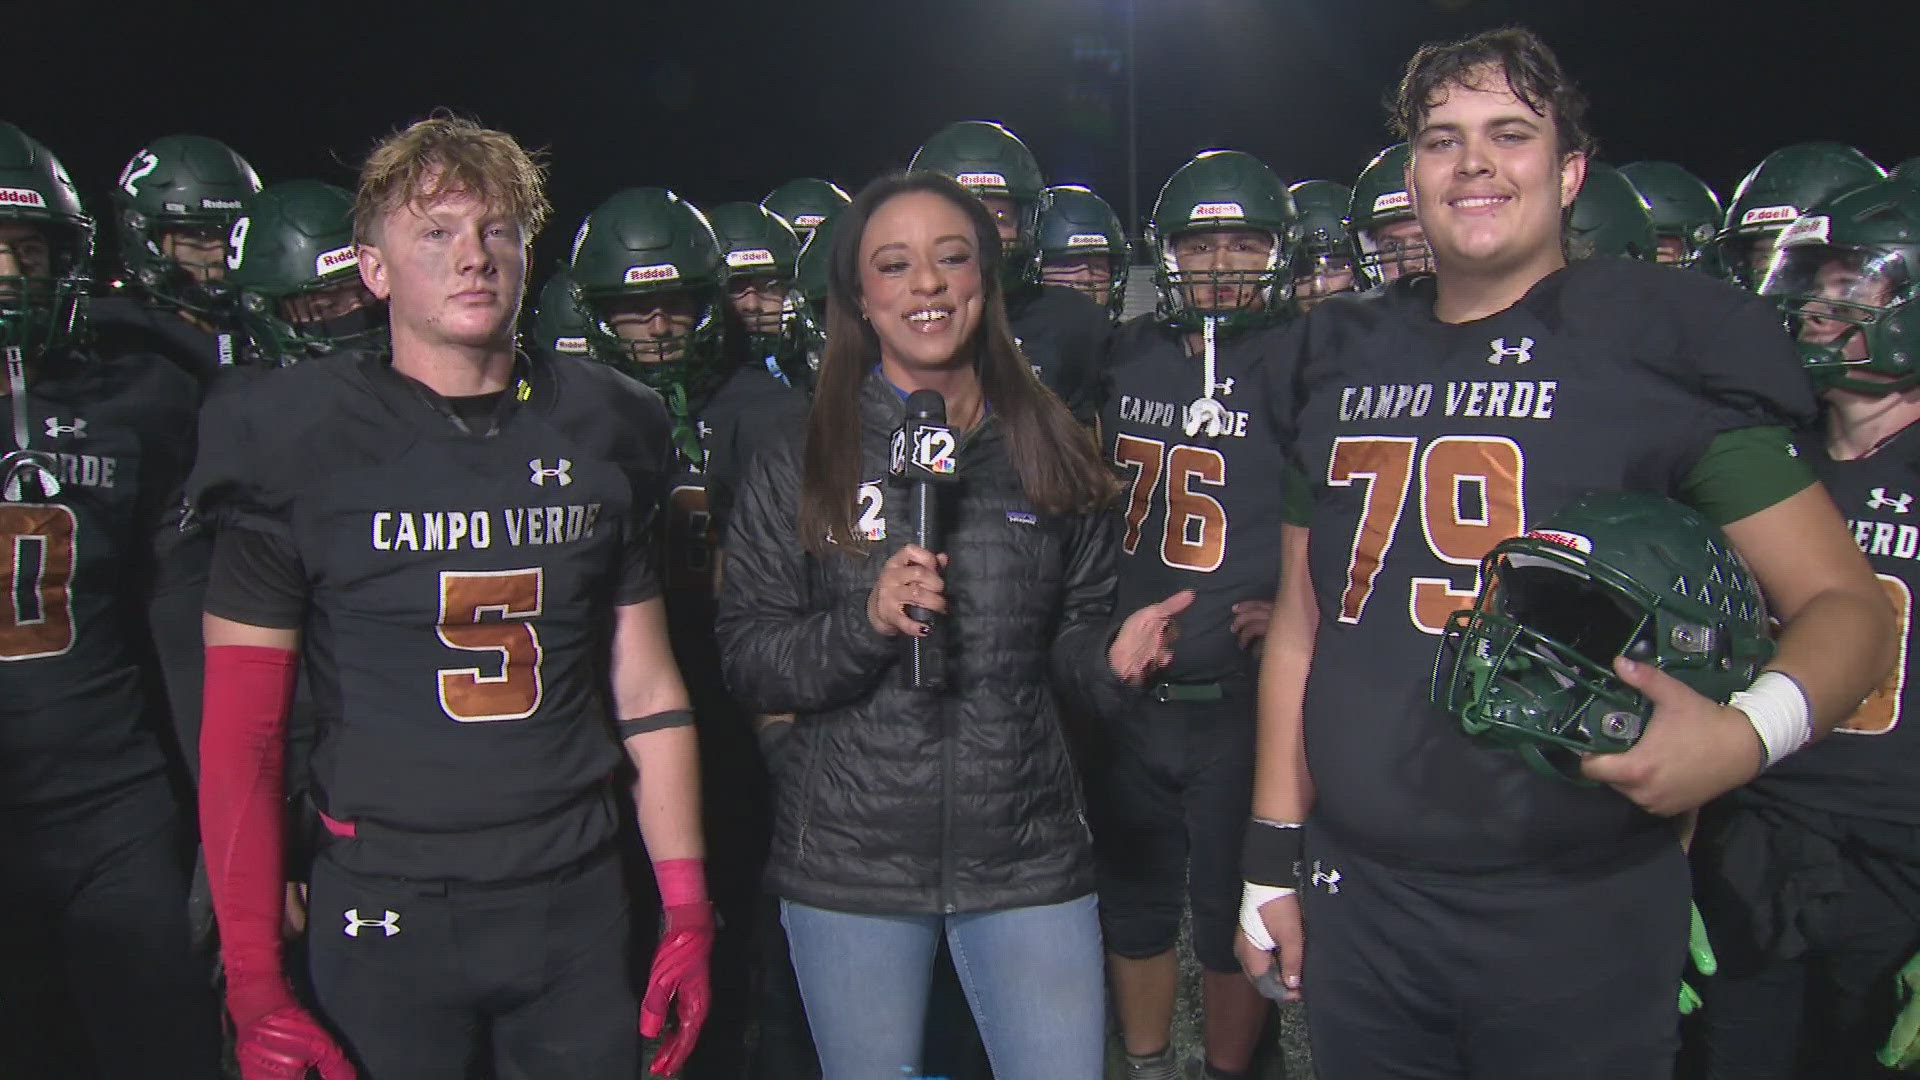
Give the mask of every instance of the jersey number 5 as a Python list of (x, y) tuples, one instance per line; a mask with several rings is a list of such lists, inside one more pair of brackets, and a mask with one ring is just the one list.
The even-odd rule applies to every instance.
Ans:
[(0, 661), (18, 661), (63, 655), (74, 645), (75, 631), (72, 615), (70, 587), (75, 568), (75, 516), (66, 506), (45, 504), (0, 504), (0, 600)]
[(1365, 502), (1354, 537), (1338, 619), (1357, 624), (1374, 589), (1375, 579), (1399, 528), (1418, 456), (1420, 526), (1431, 555), (1445, 564), (1475, 568), (1467, 589), (1457, 589), (1449, 577), (1412, 577), (1407, 607), (1413, 624), (1425, 633), (1440, 634), (1450, 613), (1471, 606), (1479, 588), (1478, 562), (1497, 542), (1524, 533), (1524, 454), (1513, 440), (1491, 436), (1447, 436), (1434, 439), (1420, 452), (1415, 438), (1369, 436), (1336, 438), (1327, 473), (1330, 487), (1366, 484)]
[(1216, 498), (1194, 489), (1195, 482), (1215, 487), (1225, 485), (1225, 459), (1217, 449), (1181, 445), (1169, 446), (1159, 440), (1117, 434), (1113, 461), (1132, 472), (1125, 522), (1124, 549), (1130, 555), (1135, 552), (1163, 471), (1166, 475), (1164, 524), (1159, 548), (1163, 562), (1172, 568), (1211, 573), (1223, 563), (1228, 525), (1226, 510)]
[(447, 648), (492, 655), (494, 674), (483, 673), (482, 667), (444, 668), (437, 672), (439, 701), (446, 715), (459, 722), (484, 722), (526, 719), (537, 710), (543, 697), (542, 649), (537, 628), (528, 621), (543, 614), (544, 573), (537, 568), (486, 572), (442, 572), (439, 577), (439, 619), (435, 631)]

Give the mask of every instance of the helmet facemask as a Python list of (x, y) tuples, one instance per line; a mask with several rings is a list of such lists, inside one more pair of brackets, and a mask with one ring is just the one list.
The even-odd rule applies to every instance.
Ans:
[[(632, 292), (618, 291), (595, 295), (580, 294), (580, 307), (587, 320), (587, 336), (595, 352), (614, 366), (666, 396), (671, 409), (681, 416), (708, 392), (716, 365), (716, 355), (724, 321), (721, 309), (725, 297), (687, 289)], [(666, 322), (666, 333), (649, 333), (644, 337), (630, 337), (618, 332), (624, 313), (656, 312), (647, 322)], [(675, 297), (684, 299), (683, 305), (671, 302)]]
[(8, 268), (14, 272), (0, 275), (0, 348), (18, 348), (29, 358), (45, 355), (72, 344), (82, 329), (90, 279), (86, 269), (92, 249), (88, 230), (58, 221), (0, 218), (0, 225), (24, 224), (33, 231), (9, 229), (19, 234), (10, 241), (0, 239), (0, 246), (10, 255)]
[[(1761, 294), (1780, 301), (1805, 366), (1819, 386), (1875, 396), (1902, 391), (1920, 383), (1920, 307), (1908, 310), (1920, 289), (1913, 273), (1915, 252), (1892, 246), (1789, 242), (1779, 250), (1761, 287)], [(1817, 217), (1801, 219), (1809, 226), (1825, 220)]]
[(239, 290), (240, 321), (261, 360), (284, 366), (345, 349), (378, 349), (384, 345), (388, 332), (387, 306), (369, 293), (355, 271), (277, 296), (254, 289)]
[[(1158, 270), (1161, 318), (1188, 329), (1198, 329), (1210, 322), (1220, 331), (1233, 332), (1270, 322), (1292, 295), (1292, 281), (1287, 268), (1287, 245), (1283, 238), (1265, 229), (1227, 224), (1218, 227), (1189, 229), (1159, 241), (1160, 263)], [(1264, 234), (1267, 250), (1256, 265), (1242, 270), (1218, 267), (1188, 270), (1181, 267), (1180, 250), (1182, 242), (1209, 235), (1218, 243), (1241, 243), (1241, 233)]]
[(1625, 752), (1638, 743), (1652, 714), (1652, 703), (1612, 670), (1618, 656), (1654, 665), (1718, 702), (1749, 684), (1772, 649), (1765, 637), (1733, 631), (1764, 623), (1764, 603), (1728, 548), (1694, 581), (1677, 565), (1666, 569), (1673, 591), (1660, 592), (1566, 541), (1583, 542), (1584, 538), (1546, 530), (1499, 543), (1481, 564), (1482, 587), (1474, 608), (1450, 616), (1436, 658), (1431, 695), (1433, 702), (1454, 715), (1468, 734), (1490, 745), (1517, 752), (1536, 773), (1580, 783), (1579, 764), (1585, 754)]

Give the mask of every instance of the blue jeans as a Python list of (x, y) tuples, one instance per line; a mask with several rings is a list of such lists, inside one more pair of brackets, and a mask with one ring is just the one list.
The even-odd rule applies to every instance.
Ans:
[(1095, 897), (1091, 894), (1065, 903), (977, 914), (898, 916), (843, 913), (782, 901), (782, 917), (825, 1080), (899, 1080), (920, 1074), (921, 1044), (932, 962), (939, 935), (944, 931), (960, 978), (998, 1080), (1098, 1080), (1102, 1072), (1106, 1017), (1102, 950)]

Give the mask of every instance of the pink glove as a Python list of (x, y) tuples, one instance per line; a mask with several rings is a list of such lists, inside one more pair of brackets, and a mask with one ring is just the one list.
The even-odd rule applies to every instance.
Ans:
[(306, 1080), (309, 1069), (317, 1070), (322, 1080), (355, 1080), (355, 1073), (343, 1052), (313, 1018), (297, 1006), (290, 1005), (271, 1012), (240, 1028), (236, 1041), (236, 1054), (243, 1080)]
[(665, 1029), (671, 1002), (678, 1024), (662, 1042), (650, 1067), (653, 1074), (666, 1077), (677, 1073), (694, 1048), (710, 1004), (709, 960), (718, 926), (705, 892), (703, 859), (677, 859), (654, 864), (654, 870), (664, 909), (664, 923), (641, 1004), (640, 1033), (647, 1038), (659, 1037)]

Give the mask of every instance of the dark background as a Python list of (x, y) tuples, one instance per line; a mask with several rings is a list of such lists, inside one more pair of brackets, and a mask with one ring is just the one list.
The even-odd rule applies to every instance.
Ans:
[[(578, 219), (619, 186), (665, 184), (699, 205), (758, 197), (794, 175), (829, 176), (851, 191), (879, 171), (904, 164), (923, 137), (951, 119), (998, 118), (1028, 141), (1052, 181), (1089, 183), (1127, 216), (1126, 0), (847, 0), (833, 4), (755, 0), (389, 4), (0, 2), (0, 41), (11, 92), (0, 112), (60, 154), (98, 218), (120, 166), (149, 138), (180, 131), (216, 136), (246, 155), (267, 182), (309, 175), (351, 187), (354, 168), (376, 137), (441, 105), (473, 115), (549, 152), (557, 217), (539, 246), (542, 260), (560, 257)], [(1252, 151), (1288, 180), (1325, 176), (1347, 182), (1389, 138), (1379, 102), (1418, 43), (1518, 21), (1543, 34), (1588, 93), (1603, 158), (1618, 163), (1652, 157), (1685, 163), (1725, 194), (1771, 148), (1816, 137), (1850, 142), (1887, 166), (1920, 152), (1920, 48), (1897, 25), (1907, 0), (1754, 3), (1731, 0), (1596, 4), (1570, 0), (1134, 0), (1140, 214), (1146, 214), (1163, 178), (1198, 150), (1226, 146)]]

